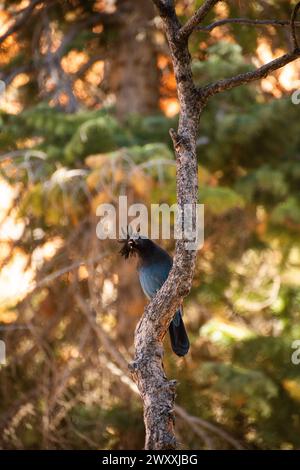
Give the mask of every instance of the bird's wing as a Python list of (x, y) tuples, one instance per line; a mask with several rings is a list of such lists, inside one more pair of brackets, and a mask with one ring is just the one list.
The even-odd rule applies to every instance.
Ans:
[[(156, 293), (162, 286), (166, 280), (171, 269), (172, 265), (171, 259), (170, 262), (158, 263), (147, 265), (141, 266), (139, 270), (139, 277), (142, 288), (145, 294), (148, 299), (152, 298)], [(174, 316), (173, 321), (175, 326), (179, 326), (182, 314), (182, 306), (176, 312)]]
[(143, 266), (139, 269), (139, 276), (141, 285), (145, 295), (149, 298), (153, 297), (156, 293), (162, 286), (166, 280), (168, 276), (169, 272), (171, 268), (171, 264), (159, 264), (154, 264)]

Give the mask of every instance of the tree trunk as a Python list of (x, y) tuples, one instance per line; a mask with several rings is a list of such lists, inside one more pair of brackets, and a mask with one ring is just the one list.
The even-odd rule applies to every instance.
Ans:
[[(177, 240), (173, 267), (166, 282), (146, 309), (138, 325), (135, 335), (135, 358), (130, 367), (134, 379), (139, 389), (144, 405), (144, 418), (146, 433), (145, 448), (152, 450), (176, 449), (177, 445), (174, 430), (174, 415), (176, 380), (167, 380), (163, 366), (163, 349), (162, 342), (176, 309), (190, 290), (195, 267), (196, 251), (186, 249), (187, 239)], [(186, 42), (180, 45), (176, 44), (176, 36), (180, 26), (174, 11), (171, 7), (171, 18), (163, 17), (165, 24), (165, 29), (171, 53), (177, 85), (180, 105), (180, 111), (178, 131), (172, 129), (170, 132), (175, 150), (177, 174), (176, 178), (177, 188), (177, 201), (178, 207), (184, 218), (184, 208), (187, 204), (194, 209), (192, 218), (193, 230), (196, 226), (196, 207), (198, 196), (198, 171), (196, 151), (196, 138), (200, 114), (206, 101), (197, 92), (193, 81), (190, 63), (191, 59)]]
[(123, 118), (128, 114), (152, 114), (158, 111), (159, 101), (159, 74), (157, 64), (157, 55), (153, 37), (154, 29), (153, 20), (155, 16), (155, 11), (151, 1), (147, 0), (118, 0), (117, 4), (118, 22), (118, 27), (115, 32), (115, 38), (113, 46), (108, 55), (109, 58), (106, 71), (108, 78), (110, 92), (114, 94), (116, 99), (116, 112), (119, 118)]
[[(176, 14), (174, 0), (153, 0), (159, 11), (168, 41), (174, 69), (180, 106), (179, 124), (177, 132), (171, 129), (170, 133), (173, 141), (176, 158), (177, 203), (182, 213), (185, 204), (193, 208), (192, 225), (195, 234), (198, 186), (196, 148), (196, 138), (200, 116), (209, 98), (215, 94), (258, 79), (300, 57), (300, 50), (295, 31), (295, 22), (297, 13), (300, 8), (300, 0), (295, 7), (291, 21), (292, 50), (267, 64), (253, 70), (197, 88), (193, 81), (188, 43), (189, 37), (219, 0), (205, 0), (188, 21), (182, 27)], [(174, 407), (176, 380), (168, 381), (164, 372), (162, 360), (163, 354), (162, 342), (176, 310), (190, 290), (195, 267), (196, 251), (186, 247), (187, 239), (177, 240), (173, 266), (165, 283), (156, 295), (152, 298), (137, 327), (135, 335), (135, 358), (130, 368), (143, 400), (146, 437), (145, 448), (154, 450), (176, 449), (174, 429)]]

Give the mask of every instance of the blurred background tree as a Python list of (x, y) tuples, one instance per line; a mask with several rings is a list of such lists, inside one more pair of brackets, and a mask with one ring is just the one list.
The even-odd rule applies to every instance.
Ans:
[[(0, 78), (6, 89), (0, 96), (1, 208), (0, 338), (6, 342), (7, 362), (0, 369), (0, 447), (5, 448), (54, 448), (123, 449), (142, 448), (144, 439), (141, 404), (126, 369), (132, 353), (133, 330), (145, 304), (133, 263), (125, 263), (118, 254), (119, 246), (115, 241), (100, 241), (95, 237), (96, 207), (103, 202), (116, 202), (120, 194), (126, 194), (130, 202), (175, 203), (175, 166), (168, 130), (176, 122), (178, 109), (174, 77), (160, 22), (149, 0), (48, 1), (0, 1)], [(300, 367), (291, 363), (292, 341), (300, 338), (300, 243), (300, 135), (298, 131), (300, 108), (291, 102), (290, 93), (300, 85), (298, 63), (293, 63), (259, 83), (216, 96), (206, 110), (201, 123), (198, 142), (199, 164), (199, 201), (205, 204), (205, 244), (199, 255), (193, 291), (185, 303), (185, 316), (192, 342), (191, 353), (184, 359), (175, 358), (167, 345), (166, 368), (179, 382), (177, 433), (183, 449), (212, 448), (291, 449), (300, 447)], [(211, 31), (194, 33), (191, 43), (194, 75), (199, 84), (267, 61), (287, 48), (287, 28), (224, 25)], [(220, 3), (215, 10), (216, 18), (237, 17), (288, 19), (291, 7), (289, 0)], [(200, 1), (178, 0), (178, 13), (185, 19)], [(163, 243), (172, 253), (173, 243)]]

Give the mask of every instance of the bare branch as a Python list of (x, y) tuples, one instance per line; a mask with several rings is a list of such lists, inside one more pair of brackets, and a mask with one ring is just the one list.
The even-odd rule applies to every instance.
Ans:
[[(94, 332), (105, 350), (105, 365), (111, 373), (118, 376), (123, 383), (127, 385), (132, 392), (138, 393), (138, 389), (135, 384), (128, 375), (128, 368), (126, 359), (113, 341), (95, 320), (93, 313), (90, 307), (82, 297), (78, 294), (76, 294), (76, 301), (79, 308), (86, 317)], [(211, 440), (208, 436), (204, 436), (203, 431), (207, 430), (211, 433), (219, 437), (223, 440), (228, 443), (234, 448), (240, 450), (245, 449), (238, 440), (218, 425), (197, 416), (190, 415), (185, 409), (178, 405), (175, 405), (174, 410), (178, 417), (185, 421), (195, 434), (199, 436), (206, 444), (208, 448), (214, 448)], [(108, 355), (115, 362), (110, 362), (107, 356)], [(96, 309), (94, 305), (92, 309)]]
[[(203, 436), (203, 431), (207, 430), (212, 434), (217, 436), (229, 444), (234, 448), (238, 450), (244, 450), (244, 448), (238, 440), (220, 426), (197, 416), (191, 415), (182, 407), (178, 405), (175, 405), (174, 410), (178, 417), (182, 419), (193, 431), (197, 435), (205, 442), (208, 448), (214, 448), (211, 440), (207, 435)], [(91, 323), (93, 329), (100, 342), (104, 346), (105, 350), (114, 361), (112, 364), (105, 353), (105, 366), (109, 369), (111, 373), (118, 376), (122, 382), (126, 384), (133, 393), (138, 393), (138, 389), (135, 384), (128, 375), (127, 363), (121, 352), (103, 330), (100, 325), (95, 323), (93, 319)], [(89, 308), (82, 298), (78, 299), (77, 295), (80, 310), (88, 317), (91, 315)]]
[(205, 0), (203, 4), (201, 6), (189, 20), (183, 25), (178, 34), (178, 39), (181, 39), (189, 37), (189, 36), (197, 26), (207, 15), (211, 10), (220, 0)]
[[(162, 342), (176, 310), (190, 290), (195, 267), (196, 249), (189, 249), (186, 245), (188, 239), (177, 240), (173, 267), (165, 283), (146, 308), (135, 332), (135, 357), (130, 367), (133, 378), (137, 385), (143, 401), (146, 436), (145, 448), (155, 450), (176, 449), (176, 440), (174, 432), (174, 408), (176, 381), (167, 379), (162, 363), (163, 355)], [(196, 137), (200, 113), (204, 104), (202, 99), (197, 101), (197, 91), (193, 82), (191, 67), (191, 58), (189, 53), (187, 41), (180, 41), (177, 36), (181, 27), (174, 8), (174, 2), (170, 0), (153, 0), (159, 11), (163, 22), (171, 53), (177, 85), (180, 108), (179, 128), (172, 133), (176, 158), (177, 180), (177, 200), (179, 209), (184, 213), (185, 204), (195, 208), (197, 203), (198, 191), (196, 144)], [(196, 210), (192, 216), (192, 226), (196, 228)]]
[[(204, 26), (198, 26), (194, 29), (201, 32), (211, 32), (213, 29), (229, 24), (253, 25), (254, 26), (271, 26), (278, 27), (276, 26), (283, 27), (290, 26), (291, 22), (288, 20), (281, 20), (271, 19), (261, 20), (246, 18), (225, 18)], [(300, 22), (295, 22), (294, 24), (295, 28), (300, 26)]]
[[(155, 450), (175, 449), (176, 445), (174, 430), (174, 408), (176, 381), (167, 379), (163, 366), (163, 348), (162, 343), (166, 332), (176, 310), (190, 290), (195, 269), (196, 249), (190, 250), (186, 247), (187, 239), (176, 241), (176, 250), (173, 266), (167, 280), (147, 306), (135, 332), (135, 357), (129, 368), (143, 401), (146, 436), (145, 448)], [(170, 130), (176, 157), (176, 179), (178, 208), (183, 212), (187, 204), (195, 210), (198, 198), (198, 168), (196, 150), (196, 141), (199, 119), (209, 97), (217, 93), (263, 77), (294, 60), (300, 56), (300, 51), (297, 47), (291, 52), (251, 72), (243, 73), (228, 79), (218, 81), (205, 87), (197, 89), (194, 84), (191, 67), (191, 58), (188, 48), (188, 37), (219, 0), (204, 0), (202, 5), (187, 23), (182, 28), (176, 14), (173, 0), (153, 0), (159, 11), (165, 30), (173, 63), (180, 106), (179, 124), (177, 130)], [(291, 20), (291, 31), (295, 27), (295, 13)], [(192, 226), (196, 228), (196, 218), (193, 213)], [(200, 421), (192, 421), (199, 425)], [(237, 443), (231, 443), (237, 447)]]
[[(135, 394), (139, 393), (134, 381), (128, 376), (127, 362), (120, 351), (116, 346), (112, 340), (107, 337), (107, 333), (103, 331), (101, 327), (93, 322), (92, 324), (94, 331), (100, 342), (105, 348), (105, 352), (104, 354), (105, 360), (103, 365), (114, 375), (116, 376)], [(198, 435), (206, 444), (208, 448), (213, 448), (213, 443), (209, 436), (203, 434), (203, 431), (207, 430), (212, 434), (217, 436), (238, 450), (245, 450), (238, 440), (220, 426), (197, 416), (191, 415), (182, 407), (178, 405), (175, 405), (174, 410), (178, 417), (188, 425), (196, 435)], [(80, 308), (85, 315), (90, 315), (89, 309), (87, 305), (83, 303), (81, 298), (79, 302)], [(110, 361), (106, 353), (106, 350), (111, 358), (113, 358), (114, 362)]]
[(233, 88), (265, 77), (269, 75), (270, 73), (279, 69), (291, 62), (300, 57), (300, 50), (296, 49), (294, 52), (288, 53), (283, 55), (256, 69), (256, 70), (243, 73), (237, 75), (226, 79), (220, 80), (199, 89), (199, 95), (208, 97), (213, 95)]
[(239, 74), (229, 78), (217, 81), (204, 87), (199, 89), (199, 95), (208, 97), (213, 95), (233, 88), (265, 77), (272, 72), (277, 70), (300, 57), (300, 49), (298, 45), (295, 28), (295, 22), (298, 11), (300, 7), (300, 0), (294, 8), (291, 17), (290, 26), (293, 51), (285, 54), (256, 69), (256, 70)]

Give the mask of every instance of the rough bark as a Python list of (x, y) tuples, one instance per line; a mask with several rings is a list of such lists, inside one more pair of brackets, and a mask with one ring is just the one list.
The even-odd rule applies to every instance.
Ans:
[[(173, 267), (166, 282), (147, 307), (137, 327), (135, 335), (135, 359), (129, 366), (142, 398), (144, 409), (144, 420), (146, 432), (145, 448), (154, 450), (176, 449), (174, 429), (174, 414), (176, 381), (167, 379), (163, 367), (163, 350), (162, 343), (173, 315), (185, 296), (189, 293), (194, 273), (196, 255), (196, 251), (187, 251), (185, 245), (186, 240), (177, 240)], [(153, 0), (162, 19), (170, 50), (176, 79), (180, 109), (178, 131), (170, 130), (174, 146), (177, 170), (177, 203), (181, 209), (186, 203), (195, 206), (197, 202), (198, 186), (196, 147), (196, 138), (200, 116), (208, 98), (219, 92), (263, 77), (300, 56), (300, 52), (295, 37), (295, 23), (298, 6), (294, 10), (290, 24), (293, 49), (287, 54), (254, 71), (243, 74), (199, 88), (194, 85), (190, 64), (191, 60), (188, 48), (188, 38), (217, 2), (216, 0), (204, 0), (201, 6), (184, 26), (180, 24), (175, 11), (174, 0)], [(195, 213), (192, 221), (195, 223)]]
[[(184, 246), (185, 240), (177, 241), (173, 268), (167, 281), (155, 298), (155, 302), (150, 303), (137, 327), (135, 337), (135, 358), (130, 367), (142, 397), (144, 405), (144, 418), (146, 430), (145, 449), (176, 449), (176, 442), (174, 431), (174, 405), (176, 381), (168, 381), (164, 372), (162, 362), (163, 353), (162, 342), (175, 311), (185, 295), (189, 292), (193, 277), (196, 255), (196, 251), (187, 251)], [(160, 12), (163, 19), (173, 61), (178, 90), (178, 95), (181, 109), (178, 130), (171, 132), (176, 155), (177, 175), (177, 202), (179, 207), (189, 204), (196, 205), (197, 201), (198, 188), (196, 148), (196, 137), (200, 113), (204, 104), (201, 100), (193, 82), (187, 40), (177, 42), (177, 36), (180, 25), (172, 6), (166, 10), (160, 7)]]
[(114, 94), (116, 98), (116, 113), (121, 119), (129, 114), (152, 114), (158, 111), (159, 101), (159, 74), (157, 64), (157, 56), (153, 32), (155, 11), (152, 3), (148, 0), (119, 0), (117, 3), (117, 10), (119, 21), (114, 36), (114, 44), (108, 52), (108, 58), (106, 70), (110, 92)]

